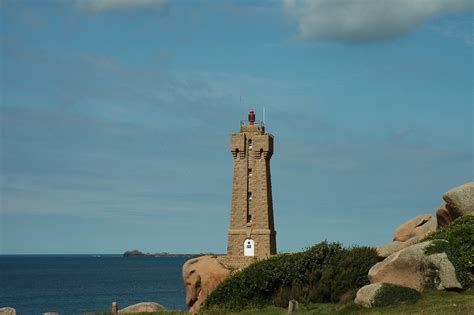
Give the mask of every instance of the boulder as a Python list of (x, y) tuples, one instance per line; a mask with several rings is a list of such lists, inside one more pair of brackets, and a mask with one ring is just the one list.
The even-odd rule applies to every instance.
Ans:
[(356, 297), (354, 301), (355, 304), (364, 307), (372, 307), (374, 303), (376, 294), (381, 288), (383, 284), (384, 283), (374, 283), (365, 286), (361, 288), (357, 291)]
[(431, 232), (436, 231), (437, 225), (436, 218), (429, 214), (423, 214), (413, 218), (399, 226), (396, 230), (393, 237), (393, 241), (398, 241), (403, 242), (417, 236), (424, 236)]
[(444, 202), (439, 206), (436, 212), (436, 215), (438, 223), (438, 228), (445, 228), (451, 224), (455, 219), (459, 217), (467, 214), (474, 213), (474, 182), (470, 182), (460, 186), (458, 186), (450, 190), (443, 195)]
[(417, 243), (422, 240), (425, 236), (426, 235), (420, 235), (411, 238), (404, 242), (396, 241), (391, 242), (387, 244), (376, 247), (376, 250), (379, 258), (386, 258), (392, 254), (404, 248), (408, 247)]
[(225, 279), (231, 274), (231, 271), (223, 266), (218, 260), (216, 256), (201, 256), (187, 261), (183, 266), (183, 274), (182, 272), (186, 290), (186, 303), (190, 309), (188, 310), (192, 313), (197, 313), (204, 304), (204, 302), (208, 295)]
[(385, 306), (397, 303), (404, 302), (415, 303), (422, 295), (417, 291), (413, 289), (396, 285), (384, 283), (373, 283), (375, 284), (370, 284), (363, 287), (358, 290), (354, 303), (360, 306), (368, 308), (374, 306)]
[(428, 241), (413, 245), (394, 253), (381, 262), (374, 265), (369, 271), (368, 276), (371, 283), (390, 283), (411, 288), (420, 292), (429, 287), (434, 287), (438, 289), (463, 289), (464, 287), (457, 277), (455, 268), (448, 255), (445, 251), (432, 252), (434, 247), (438, 248), (449, 247), (449, 242), (442, 240), (436, 240), (434, 241)]
[(453, 222), (456, 217), (454, 211), (450, 210), (447, 205), (444, 201), (438, 208), (436, 212), (436, 214), (438, 225), (438, 229), (441, 228), (445, 228), (449, 226)]
[(119, 314), (136, 313), (152, 313), (166, 310), (165, 307), (157, 303), (151, 302), (142, 302), (127, 307), (118, 311)]
[(460, 216), (462, 216), (470, 212), (474, 212), (474, 182), (470, 182), (459, 186), (458, 186), (450, 190), (443, 195), (443, 198), (446, 203), (451, 215), (454, 219)]
[(4, 307), (0, 308), (0, 315), (16, 315), (16, 309), (9, 307)]

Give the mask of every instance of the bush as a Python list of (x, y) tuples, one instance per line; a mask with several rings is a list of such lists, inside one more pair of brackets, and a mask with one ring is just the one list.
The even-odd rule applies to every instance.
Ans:
[(386, 306), (403, 302), (408, 303), (414, 303), (421, 298), (421, 294), (417, 290), (392, 284), (384, 283), (375, 295), (374, 300), (373, 306)]
[(296, 299), (301, 302), (337, 302), (341, 296), (349, 291), (356, 289), (368, 283), (367, 272), (377, 261), (376, 249), (364, 247), (344, 248), (338, 243), (332, 243), (322, 242), (302, 252), (293, 254), (281, 254), (268, 259), (257, 262), (228, 278), (223, 282), (207, 297), (204, 308), (209, 310), (216, 309), (237, 311), (247, 308), (262, 307), (272, 303), (277, 306), (286, 307), (290, 299)]
[(446, 239), (451, 245), (452, 249), (460, 258), (465, 268), (472, 271), (474, 270), (474, 215), (465, 215), (454, 220), (452, 224), (446, 228), (437, 231), (429, 235), (422, 241), (440, 239)]
[(301, 253), (296, 254), (281, 254), (265, 260), (259, 261), (236, 273), (222, 282), (207, 298), (205, 304), (205, 309), (211, 309), (216, 307), (220, 309), (235, 310), (240, 310), (246, 307), (261, 307), (267, 304), (278, 289), (285, 287), (291, 286), (292, 278), (297, 274), (298, 262), (301, 258)]
[(445, 240), (435, 239), (430, 246), (425, 249), (425, 254), (430, 255), (440, 253), (445, 253), (450, 261), (453, 265), (455, 270), (456, 277), (463, 288), (469, 287), (471, 282), (468, 273), (459, 256), (458, 252), (454, 250), (453, 246)]
[(328, 260), (328, 264), (322, 269), (317, 269), (313, 272), (314, 282), (309, 284), (310, 291), (309, 302), (338, 302), (342, 295), (354, 289), (356, 289), (368, 284), (368, 270), (379, 261), (375, 252), (372, 248), (360, 247), (355, 247), (348, 249), (342, 249), (337, 252)]

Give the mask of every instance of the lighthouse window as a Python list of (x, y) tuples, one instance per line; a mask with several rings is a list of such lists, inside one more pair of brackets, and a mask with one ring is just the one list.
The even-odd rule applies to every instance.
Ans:
[(250, 167), (248, 170), (248, 176), (251, 177), (252, 177), (252, 170)]
[(252, 201), (252, 193), (250, 192), (248, 192), (248, 200), (251, 201)]
[(249, 150), (252, 150), (252, 140), (250, 139), (249, 138), (248, 143)]

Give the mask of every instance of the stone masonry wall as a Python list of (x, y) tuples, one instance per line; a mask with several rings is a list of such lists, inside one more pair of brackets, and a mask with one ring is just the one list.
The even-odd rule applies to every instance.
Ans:
[(239, 134), (231, 134), (231, 151), (234, 158), (234, 170), (232, 190), (230, 225), (228, 233), (228, 239), (227, 252), (228, 256), (244, 257), (244, 241), (249, 238), (255, 241), (255, 258), (266, 258), (276, 253), (276, 233), (274, 229), (273, 207), (271, 190), (270, 159), (273, 153), (273, 135), (266, 133), (260, 126), (252, 125), (242, 125)]

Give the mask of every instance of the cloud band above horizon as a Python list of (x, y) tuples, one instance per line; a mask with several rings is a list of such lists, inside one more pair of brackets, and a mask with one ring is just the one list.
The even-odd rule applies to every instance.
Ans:
[(76, 0), (76, 5), (82, 9), (84, 9), (96, 12), (100, 12), (112, 10), (120, 10), (136, 8), (155, 7), (159, 7), (168, 4), (168, 0)]
[(360, 43), (385, 40), (399, 37), (413, 31), (430, 18), (455, 12), (470, 11), (474, 8), (474, 2), (467, 0), (455, 0), (451, 1), (435, 0), (410, 0), (374, 1), (370, 0), (356, 1), (352, 0), (344, 1), (322, 0), (283, 0), (285, 12), (299, 25), (299, 32), (298, 37), (303, 40), (329, 40), (348, 43)]

